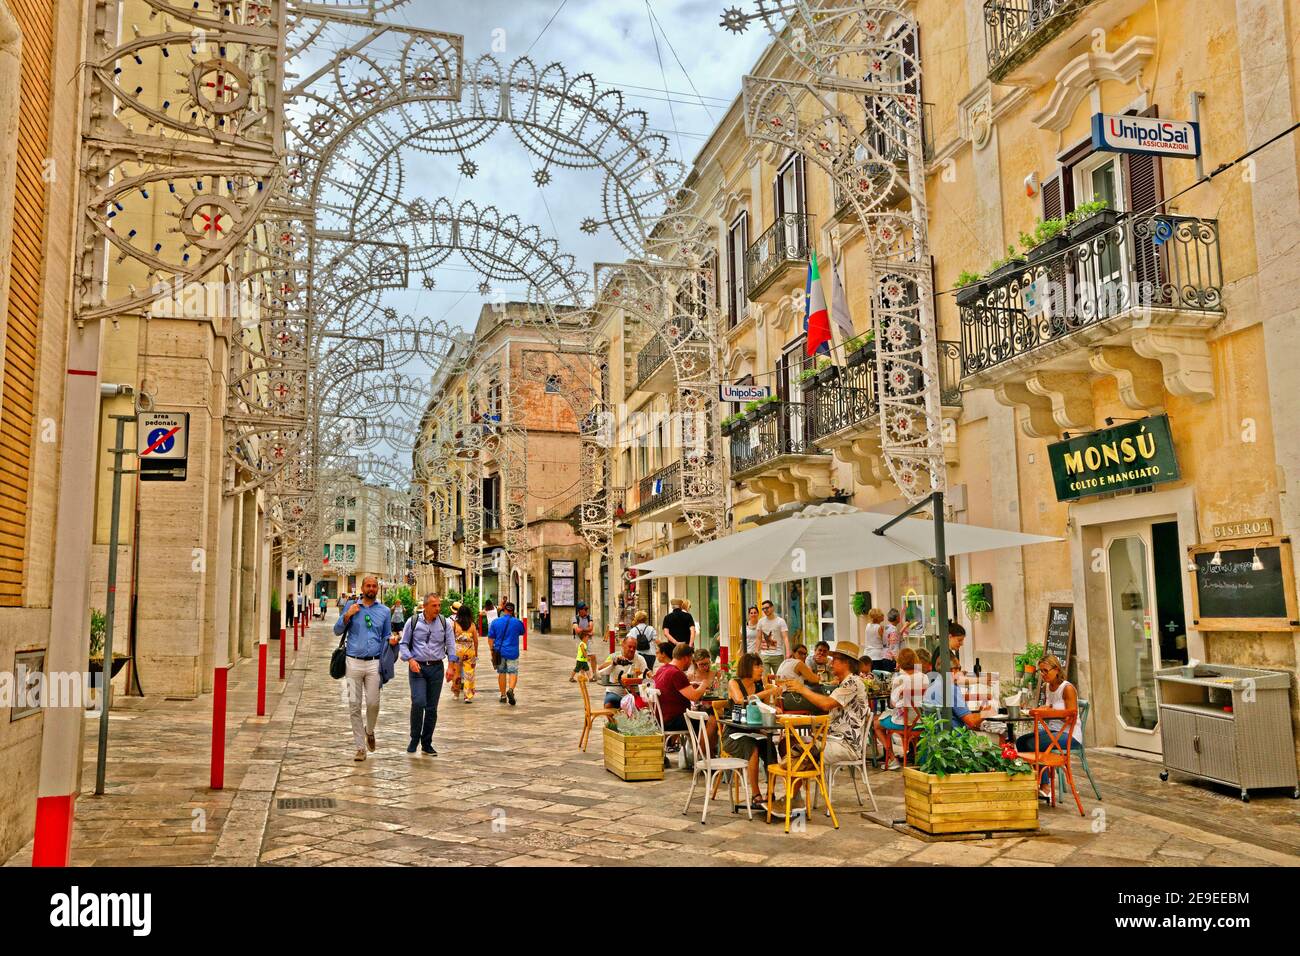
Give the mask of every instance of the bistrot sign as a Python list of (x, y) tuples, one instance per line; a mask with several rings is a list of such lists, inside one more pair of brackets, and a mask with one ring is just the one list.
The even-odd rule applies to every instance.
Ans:
[(720, 402), (745, 403), (769, 397), (771, 393), (771, 386), (759, 385), (743, 385), (722, 383), (720, 387)]
[(1092, 117), (1092, 144), (1095, 150), (1112, 152), (1146, 154), (1175, 158), (1194, 158), (1200, 155), (1200, 137), (1198, 123), (1149, 117), (1097, 113)]
[(154, 411), (137, 415), (137, 450), (140, 481), (185, 481), (187, 473), (189, 412)]

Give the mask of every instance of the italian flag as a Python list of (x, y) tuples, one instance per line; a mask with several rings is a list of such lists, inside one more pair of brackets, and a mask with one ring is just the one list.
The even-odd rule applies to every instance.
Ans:
[(831, 336), (828, 308), (821, 285), (815, 249), (811, 254), (806, 287), (806, 309), (804, 326), (806, 334), (806, 355), (829, 354), (829, 347)]

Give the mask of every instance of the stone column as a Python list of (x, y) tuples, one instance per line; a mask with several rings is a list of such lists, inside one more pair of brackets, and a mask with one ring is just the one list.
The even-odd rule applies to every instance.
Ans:
[(246, 492), (241, 496), (240, 509), (241, 531), (241, 544), (239, 554), (239, 646), (241, 655), (250, 657), (258, 638), (255, 629), (257, 618), (255, 602), (255, 575), (259, 545), (256, 492)]

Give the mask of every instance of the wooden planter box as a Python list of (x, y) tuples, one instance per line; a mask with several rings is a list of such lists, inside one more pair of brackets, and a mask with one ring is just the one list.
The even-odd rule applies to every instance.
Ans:
[(606, 726), (604, 730), (604, 762), (606, 769), (625, 781), (660, 780), (664, 779), (664, 735), (630, 736), (621, 734)]
[(904, 787), (907, 824), (925, 833), (942, 834), (987, 831), (1034, 830), (1038, 829), (1038, 803), (1036, 773), (1010, 775), (1000, 772), (953, 774), (943, 778), (909, 767), (904, 770)]

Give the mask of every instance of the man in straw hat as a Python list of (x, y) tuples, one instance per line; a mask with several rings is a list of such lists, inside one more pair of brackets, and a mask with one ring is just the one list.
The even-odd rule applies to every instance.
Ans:
[(825, 758), (827, 763), (853, 760), (860, 756), (865, 742), (863, 732), (869, 713), (869, 696), (866, 686), (859, 674), (859, 646), (846, 641), (839, 641), (831, 652), (831, 670), (838, 683), (828, 696), (811, 689), (799, 678), (786, 685), (786, 689), (801, 694), (810, 704), (831, 715)]

